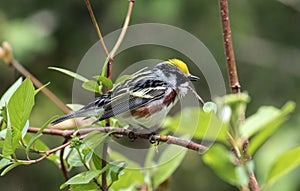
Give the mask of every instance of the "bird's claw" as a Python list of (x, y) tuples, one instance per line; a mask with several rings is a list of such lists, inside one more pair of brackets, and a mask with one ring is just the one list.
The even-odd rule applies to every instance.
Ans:
[(149, 142), (152, 144), (158, 145), (159, 144), (159, 140), (157, 140), (155, 136), (157, 135), (157, 132), (152, 132), (149, 137)]
[(132, 141), (134, 141), (137, 137), (135, 135), (134, 131), (130, 131), (128, 134), (128, 138)]

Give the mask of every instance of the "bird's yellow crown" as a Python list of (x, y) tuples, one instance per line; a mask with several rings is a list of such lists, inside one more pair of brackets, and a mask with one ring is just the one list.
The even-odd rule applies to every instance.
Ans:
[(177, 66), (179, 70), (180, 69), (183, 73), (188, 74), (189, 74), (189, 71), (187, 65), (182, 61), (178, 59), (169, 59), (168, 62), (169, 63), (176, 66), (176, 68)]

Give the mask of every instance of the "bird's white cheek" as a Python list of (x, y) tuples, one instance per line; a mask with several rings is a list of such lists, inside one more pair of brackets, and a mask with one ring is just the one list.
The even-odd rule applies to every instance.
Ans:
[(179, 97), (181, 98), (187, 94), (188, 92), (188, 87), (189, 83), (187, 82), (183, 83), (181, 86), (180, 84), (179, 91)]

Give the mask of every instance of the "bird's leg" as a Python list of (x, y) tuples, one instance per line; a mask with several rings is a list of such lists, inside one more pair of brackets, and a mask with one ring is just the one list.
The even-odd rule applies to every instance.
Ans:
[[(148, 141), (149, 139), (150, 144), (155, 144), (156, 146), (160, 143), (158, 142), (160, 141), (156, 140), (155, 136), (160, 133), (157, 132), (159, 131), (155, 131), (151, 130), (153, 128), (148, 128), (141, 124), (139, 124), (139, 126), (146, 130), (148, 133), (149, 131), (149, 136)], [(133, 130), (131, 130), (128, 134), (129, 140), (130, 138), (133, 142), (137, 137), (135, 135), (135, 131), (137, 130), (133, 128)]]
[(148, 138), (150, 143), (153, 144), (155, 144), (156, 146), (160, 143), (158, 142), (160, 141), (156, 140), (155, 135), (159, 134), (158, 131), (154, 130), (156, 131), (150, 130), (152, 129), (156, 129), (154, 128), (148, 128), (142, 125), (140, 126), (145, 129), (149, 132), (150, 132), (149, 138)]

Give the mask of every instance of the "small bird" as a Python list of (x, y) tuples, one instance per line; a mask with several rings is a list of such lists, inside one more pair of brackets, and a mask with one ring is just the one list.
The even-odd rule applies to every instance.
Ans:
[(94, 123), (111, 117), (115, 117), (123, 124), (128, 125), (134, 129), (146, 129), (151, 131), (158, 128), (160, 124), (177, 101), (188, 93), (189, 87), (189, 81), (197, 81), (199, 78), (190, 74), (187, 66), (183, 61), (176, 59), (170, 59), (170, 60), (159, 63), (154, 68), (134, 74), (127, 79), (115, 85), (111, 90), (95, 99), (94, 101), (88, 104), (79, 110), (58, 118), (50, 123), (54, 125), (68, 119), (76, 117), (83, 117), (88, 118), (94, 116), (98, 118)]

